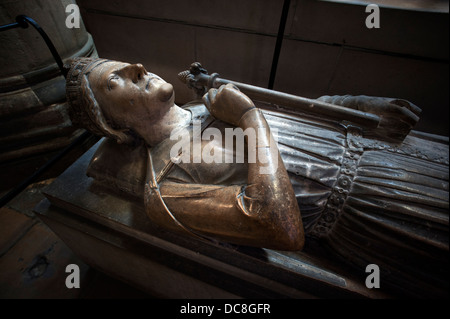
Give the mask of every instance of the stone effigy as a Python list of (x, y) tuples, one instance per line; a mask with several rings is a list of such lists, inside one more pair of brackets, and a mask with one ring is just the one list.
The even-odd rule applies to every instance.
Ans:
[[(232, 83), (215, 88), (212, 80), (206, 89), (197, 84), (202, 99), (180, 107), (176, 105), (172, 86), (140, 65), (100, 59), (80, 58), (68, 64), (67, 97), (71, 107), (73, 121), (101, 136), (107, 137), (94, 156), (87, 171), (98, 183), (133, 196), (143, 204), (150, 220), (164, 229), (211, 241), (282, 250), (300, 251), (306, 243), (318, 241), (348, 264), (364, 269), (369, 263), (378, 265), (393, 288), (398, 290), (431, 291), (448, 287), (448, 139), (411, 130), (419, 118), (420, 109), (406, 100), (363, 96), (324, 96), (313, 102), (312, 106), (360, 111), (370, 119), (373, 114), (379, 122), (376, 126), (368, 127), (356, 121), (296, 112), (257, 108), (252, 100)], [(243, 151), (238, 146), (240, 140), (244, 146)]]

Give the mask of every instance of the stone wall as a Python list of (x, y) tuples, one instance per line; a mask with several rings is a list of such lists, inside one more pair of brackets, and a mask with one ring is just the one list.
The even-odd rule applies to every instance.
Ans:
[[(405, 98), (423, 108), (422, 118), (416, 128), (427, 132), (448, 135), (448, 11), (418, 10), (380, 7), (380, 29), (368, 29), (365, 24), (366, 16), (365, 5), (309, 0), (291, 0), (290, 4), (274, 89), (311, 98), (334, 94), (361, 94)], [(160, 75), (175, 86), (178, 103), (184, 103), (192, 97), (192, 93), (177, 80), (177, 73), (188, 68), (192, 62), (199, 61), (210, 73), (217, 72), (224, 78), (260, 86), (267, 87), (282, 9), (284, 1), (262, 0), (233, 0), (225, 1), (209, 0), (167, 1), (143, 0), (129, 1), (119, 0), (78, 0), (87, 30), (93, 35), (100, 56), (130, 62), (141, 62), (151, 71)]]

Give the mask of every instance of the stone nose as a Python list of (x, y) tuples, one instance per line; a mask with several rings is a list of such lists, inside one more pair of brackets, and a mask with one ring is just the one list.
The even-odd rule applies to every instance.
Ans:
[(123, 77), (131, 79), (134, 83), (136, 83), (144, 78), (144, 77), (147, 73), (146, 69), (145, 68), (142, 64), (130, 64), (132, 65), (128, 65), (120, 70), (119, 72)]

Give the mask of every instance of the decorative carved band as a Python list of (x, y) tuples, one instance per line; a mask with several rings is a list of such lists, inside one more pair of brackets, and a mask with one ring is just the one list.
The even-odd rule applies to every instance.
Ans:
[(329, 197), (321, 216), (311, 232), (310, 235), (318, 238), (325, 237), (329, 234), (340, 215), (352, 186), (353, 181), (356, 174), (357, 166), (360, 158), (363, 152), (363, 149), (359, 143), (353, 143), (354, 139), (348, 136), (357, 137), (361, 135), (359, 128), (349, 127), (347, 131), (347, 148), (344, 154), (340, 171), (337, 180), (333, 186), (331, 194)]

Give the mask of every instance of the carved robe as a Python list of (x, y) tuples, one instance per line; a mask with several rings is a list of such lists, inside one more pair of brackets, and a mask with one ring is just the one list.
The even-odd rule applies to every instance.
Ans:
[[(363, 271), (368, 264), (378, 264), (385, 283), (401, 291), (417, 292), (417, 287), (426, 292), (429, 286), (431, 293), (436, 286), (444, 290), (448, 289), (448, 170), (448, 142), (435, 136), (413, 132), (399, 145), (362, 137), (359, 128), (315, 118), (264, 110), (265, 117), (272, 130), (276, 129), (279, 151), (290, 178), (300, 209), (307, 238), (317, 238), (345, 261)], [(144, 197), (145, 172), (148, 165), (143, 148), (125, 150), (113, 142), (106, 141), (97, 151), (89, 170), (90, 176), (138, 196)], [(163, 178), (181, 185), (185, 183), (203, 185), (228, 186), (246, 179), (245, 164), (222, 164), (215, 173), (207, 174), (195, 164), (182, 163), (173, 165)], [(173, 197), (161, 193), (161, 197), (173, 214), (182, 220), (182, 207), (199, 200), (198, 194), (193, 193), (177, 200), (176, 206)], [(216, 192), (211, 192), (201, 199), (213, 203)], [(115, 155), (117, 164), (104, 164)], [(210, 124), (220, 127), (220, 121)], [(123, 154), (116, 158), (117, 151)]]

